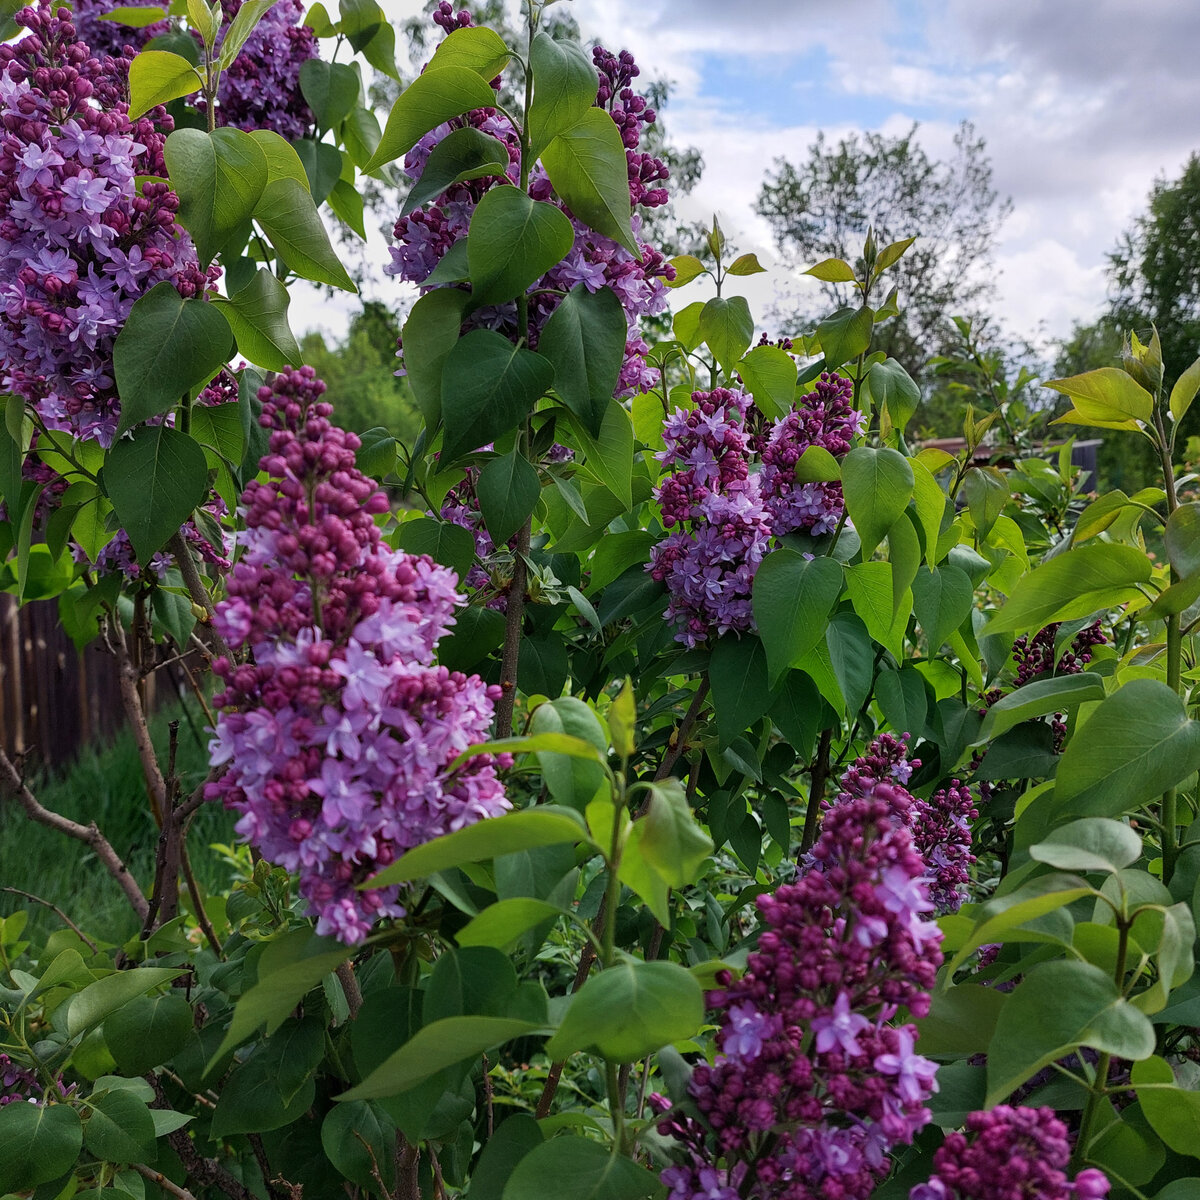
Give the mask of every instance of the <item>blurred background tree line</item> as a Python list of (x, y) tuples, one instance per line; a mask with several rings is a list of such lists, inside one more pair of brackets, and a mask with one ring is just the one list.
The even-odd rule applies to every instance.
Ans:
[[(898, 314), (876, 330), (877, 346), (899, 360), (921, 385), (923, 400), (908, 432), (923, 439), (960, 435), (967, 403), (979, 410), (1004, 409), (996, 433), (1002, 442), (1019, 425), (1028, 440), (1061, 441), (1073, 431), (1049, 426), (1065, 399), (1039, 386), (1041, 380), (1119, 363), (1123, 339), (1131, 329), (1148, 341), (1152, 325), (1160, 336), (1168, 388), (1200, 353), (1200, 156), (1193, 155), (1178, 178), (1156, 180), (1145, 206), (1108, 255), (1106, 306), (1094, 321), (1076, 324), (1068, 336), (1040, 347), (1004, 326), (995, 313), (994, 250), (1012, 202), (997, 191), (984, 137), (964, 120), (945, 159), (932, 159), (920, 143), (916, 123), (900, 137), (865, 131), (834, 141), (820, 134), (797, 161), (779, 157), (766, 172), (755, 206), (772, 231), (780, 277), (796, 279), (799, 270), (829, 256), (855, 263), (869, 228), (881, 245), (918, 233), (919, 239), (897, 266)], [(403, 440), (413, 437), (419, 422), (405, 380), (396, 375), (395, 347), (407, 304), (368, 300), (339, 342), (314, 331), (301, 340), (306, 359), (327, 382), (335, 411), (346, 426), (359, 431), (381, 425)], [(809, 331), (833, 307), (861, 303), (843, 283), (802, 290), (783, 286), (769, 315), (778, 332), (790, 335)], [(1154, 471), (1150, 448), (1108, 438), (1099, 451), (1100, 483), (1136, 491)], [(704, 169), (699, 150), (674, 144), (661, 114), (648, 147), (671, 167), (673, 197), (689, 193)], [(703, 238), (702, 226), (681, 221), (670, 204), (655, 211), (646, 236), (671, 254), (691, 252)], [(366, 197), (369, 211), (386, 235), (400, 209), (402, 186), (379, 180)], [(403, 30), (412, 65), (428, 57), (436, 31), (426, 16), (410, 21)], [(466, 2), (475, 17), (515, 41), (502, 0)], [(666, 80), (642, 77), (637, 83), (660, 113), (670, 104)], [(569, 12), (551, 9), (554, 37), (580, 40), (580, 30)], [(1181, 431), (1181, 438), (1200, 436), (1200, 406), (1195, 406)], [(400, 87), (387, 79), (375, 85), (381, 106), (389, 105)], [(868, 298), (877, 309), (887, 297)], [(363, 255), (362, 279), (371, 274)], [(647, 335), (666, 335), (666, 324)]]

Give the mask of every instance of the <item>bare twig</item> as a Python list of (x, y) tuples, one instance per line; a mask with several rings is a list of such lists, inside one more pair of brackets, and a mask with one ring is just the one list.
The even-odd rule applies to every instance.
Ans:
[(170, 1195), (180, 1200), (196, 1200), (194, 1194), (186, 1189), (175, 1184), (161, 1173), (148, 1166), (138, 1163), (130, 1163), (131, 1168), (148, 1180), (152, 1181)]
[(223, 947), (207, 914), (196, 878), (191, 865), (186, 843), (187, 827), (183, 825), (180, 837), (180, 863), (191, 900), (200, 926), (217, 957), (224, 959)]
[(98, 946), (56, 905), (34, 894), (13, 887), (5, 886), (0, 891), (18, 895), (52, 910), (89, 948), (94, 953), (98, 952)]
[(687, 740), (698, 718), (701, 707), (709, 691), (709, 680), (707, 673), (700, 681), (689, 707), (669, 743), (667, 751), (654, 776), (654, 781), (661, 781), (669, 776), (678, 760), (687, 748)]
[(211, 599), (197, 568), (195, 559), (190, 548), (180, 533), (176, 532), (166, 545), (175, 560), (193, 603), (203, 611), (205, 615), (203, 623), (215, 653), (220, 656), (230, 657), (230, 650), (224, 639), (211, 623), (212, 612)]
[(89, 846), (105, 868), (121, 888), (140, 920), (144, 921), (149, 911), (149, 903), (126, 866), (94, 822), (83, 825), (44, 808), (25, 784), (16, 768), (3, 749), (0, 749), (0, 779), (10, 787), (28, 816), (35, 821)]
[(362, 993), (354, 973), (352, 964), (348, 961), (344, 961), (335, 968), (335, 973), (341, 985), (348, 1006), (350, 1019), (355, 1020), (362, 1006), (363, 1000)]
[(207, 801), (206, 790), (209, 785), (219, 779), (222, 773), (220, 769), (214, 767), (192, 793), (190, 797), (176, 809), (176, 815), (181, 821), (189, 818)]
[(133, 661), (123, 631), (117, 621), (111, 621), (110, 625), (115, 636), (112, 647), (118, 660), (118, 672), (122, 705), (133, 735), (155, 819), (161, 828), (167, 807), (167, 788), (155, 752), (139, 690), (139, 672)]
[(826, 729), (820, 736), (815, 760), (811, 769), (809, 802), (801, 842), (801, 854), (807, 853), (816, 840), (817, 828), (821, 805), (831, 770), (830, 753), (833, 729)]
[(526, 557), (530, 550), (531, 522), (527, 520), (518, 533), (514, 559), (512, 580), (507, 593), (506, 624), (500, 671), (501, 695), (495, 707), (495, 729), (497, 738), (511, 737), (513, 713), (515, 706), (520, 641), (522, 632), (527, 580)]

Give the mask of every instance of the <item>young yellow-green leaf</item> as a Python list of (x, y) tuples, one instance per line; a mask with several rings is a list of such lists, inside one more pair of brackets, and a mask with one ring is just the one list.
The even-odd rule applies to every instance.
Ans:
[(276, 179), (289, 178), (301, 184), (305, 190), (309, 189), (308, 178), (303, 165), (295, 148), (277, 133), (269, 130), (253, 130), (248, 134), (256, 142), (266, 158), (268, 169), (268, 183)]
[(799, 483), (822, 482), (841, 482), (841, 467), (832, 454), (822, 446), (812, 445), (804, 450), (795, 466), (795, 478)]
[(222, 69), (228, 67), (236, 58), (241, 51), (247, 40), (268, 10), (273, 6), (274, 0), (244, 0), (227, 29), (220, 51), (220, 65)]
[(674, 280), (668, 283), (668, 287), (673, 288), (681, 287), (692, 281), (705, 272), (704, 264), (695, 256), (684, 254), (668, 260), (676, 273)]
[(739, 256), (727, 269), (726, 274), (736, 276), (745, 276), (760, 273), (764, 273), (766, 269), (759, 262), (755, 254), (747, 253)]
[(827, 258), (802, 272), (824, 282), (839, 283), (847, 283), (854, 282), (855, 278), (854, 272), (850, 265), (843, 260), (835, 258)]
[[(404, 90), (394, 104), (388, 117), (380, 143), (365, 170), (370, 172), (406, 154), (424, 134), (437, 126), (474, 108), (489, 107), (495, 103), (496, 95), (486, 81), (473, 70), (461, 65), (427, 69)], [(605, 117), (616, 133), (616, 127), (605, 113)]]
[(1067, 395), (1071, 400), (1083, 423), (1104, 423), (1103, 427), (1121, 428), (1135, 430), (1140, 422), (1150, 422), (1153, 412), (1153, 397), (1126, 372), (1116, 367), (1105, 367), (1070, 377), (1048, 381), (1044, 386)]
[(113, 22), (133, 28), (144, 28), (167, 18), (167, 13), (163, 8), (150, 6), (144, 7), (122, 6), (100, 15), (99, 20)]
[(896, 263), (918, 238), (914, 236), (890, 244), (880, 251), (875, 266), (876, 275), (880, 274)]
[(1179, 377), (1172, 389), (1169, 401), (1169, 412), (1176, 423), (1180, 422), (1189, 409), (1200, 386), (1200, 358), (1198, 358)]
[(130, 107), (129, 116), (134, 120), (156, 106), (198, 91), (203, 85), (203, 80), (191, 63), (179, 55), (167, 51), (144, 50), (134, 58), (129, 70)]
[(640, 260), (641, 250), (632, 234), (627, 161), (620, 134), (610, 115), (602, 109), (590, 107), (574, 125), (559, 134), (548, 144), (542, 155), (542, 162), (556, 192), (577, 218), (597, 232), (613, 238)]

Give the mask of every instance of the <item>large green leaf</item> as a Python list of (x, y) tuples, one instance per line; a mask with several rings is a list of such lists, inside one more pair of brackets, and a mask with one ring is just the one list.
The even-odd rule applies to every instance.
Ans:
[(1133, 810), (1186, 779), (1200, 767), (1200, 722), (1189, 719), (1183, 702), (1174, 691), (1155, 679), (1132, 679), (1105, 700), (1074, 735), (1062, 757), (1056, 777), (1053, 804), (1056, 814), (1113, 817)]
[(580, 698), (568, 696), (555, 699), (539, 706), (534, 712), (530, 727), (532, 734), (560, 734), (579, 739), (594, 748), (594, 755), (563, 754), (550, 748), (539, 750), (537, 755), (545, 786), (555, 801), (582, 813), (603, 787), (609, 793), (608, 777), (605, 768), (608, 746), (607, 735), (594, 711)]
[(1103, 700), (1105, 696), (1103, 681), (1095, 674), (1086, 672), (1076, 675), (1060, 676), (1035, 681), (1017, 689), (994, 703), (985, 714), (976, 744), (986, 744), (1021, 722), (1054, 713), (1068, 711), (1087, 701)]
[(194, 1016), (191, 1007), (179, 992), (170, 992), (156, 997), (138, 996), (116, 1011), (104, 1023), (104, 1040), (119, 1068), (128, 1075), (140, 1075), (166, 1062), (187, 1043), (194, 1028)]
[(1200, 573), (1200, 503), (1181, 504), (1168, 518), (1164, 532), (1164, 541), (1169, 561), (1182, 580)]
[(1150, 581), (1152, 566), (1144, 552), (1133, 547), (1114, 543), (1091, 543), (1075, 547), (1045, 562), (1020, 579), (1005, 605), (991, 617), (981, 634), (988, 636), (1002, 632), (1022, 633), (1039, 630), (1049, 623), (1089, 616), (1097, 611), (1125, 603), (1142, 595), (1136, 584)]
[(735, 368), (742, 377), (747, 389), (753, 396), (756, 407), (767, 417), (777, 420), (790, 413), (795, 401), (798, 374), (795, 360), (780, 348), (775, 346), (759, 346), (747, 352)]
[(514, 946), (523, 934), (548, 921), (552, 921), (566, 914), (565, 910), (549, 902), (529, 897), (515, 897), (490, 904), (454, 935), (459, 946), (480, 946), (495, 947), (506, 950)]
[(204, 499), (208, 489), (208, 466), (204, 452), (194, 439), (170, 426), (141, 426), (131, 437), (118, 439), (108, 453), (102, 475), (103, 485), (140, 562), (144, 564), (167, 543)]
[(912, 583), (914, 613), (926, 634), (930, 656), (937, 655), (942, 645), (959, 627), (972, 610), (974, 592), (970, 579), (963, 570), (951, 565), (932, 568), (920, 567)]
[(327, 1158), (341, 1175), (371, 1193), (380, 1181), (385, 1188), (394, 1187), (396, 1125), (381, 1106), (373, 1101), (353, 1101), (331, 1107), (321, 1124), (321, 1143)]
[(319, 130), (335, 128), (347, 117), (358, 101), (360, 84), (357, 72), (350, 65), (326, 62), (319, 58), (310, 58), (302, 64), (299, 73), (299, 85), (301, 92), (317, 120)]
[(275, 249), (291, 269), (304, 278), (352, 292), (357, 289), (336, 255), (308, 190), (293, 178), (277, 178), (268, 183), (255, 210), (254, 218), (263, 229)]
[(1043, 862), (1062, 870), (1119, 872), (1137, 862), (1143, 852), (1141, 835), (1122, 822), (1105, 818), (1083, 818), (1059, 826), (1041, 842), (1029, 848), (1030, 856), (1036, 861)]
[(427, 425), (432, 430), (441, 419), (442, 391), (442, 375), (447, 356), (457, 343), (469, 296), (466, 292), (453, 288), (438, 288), (419, 298), (410, 311), (402, 332), (404, 363), (411, 388)]
[(575, 216), (597, 232), (612, 238), (640, 258), (640, 250), (632, 234), (627, 160), (620, 133), (610, 115), (601, 108), (588, 108), (576, 123), (556, 136), (542, 152), (542, 162), (556, 192)]
[(872, 364), (867, 373), (867, 383), (871, 399), (887, 417), (892, 428), (902, 431), (920, 403), (920, 389), (900, 363), (894, 358)]
[(661, 1192), (661, 1186), (655, 1174), (621, 1154), (614, 1154), (598, 1142), (575, 1136), (558, 1136), (533, 1147), (519, 1159), (503, 1190), (502, 1200), (547, 1200), (547, 1180), (554, 1180), (552, 1189), (555, 1200), (644, 1200)]
[(260, 269), (246, 285), (220, 307), (234, 335), (239, 351), (248, 360), (268, 370), (278, 371), (302, 361), (302, 353), (288, 322), (289, 293), (286, 287), (268, 270)]
[(129, 112), (130, 119), (136, 119), (156, 106), (198, 91), (203, 85), (203, 80), (195, 68), (187, 59), (169, 51), (148, 49), (138, 54), (130, 65), (129, 74), (130, 105)]
[(209, 132), (191, 128), (180, 128), (168, 135), (163, 152), (172, 187), (180, 197), (179, 221), (191, 233), (202, 266), (208, 264), (235, 232), (249, 220), (268, 182), (268, 165), (265, 153), (254, 138), (239, 129), (222, 128)]
[(414, 848), (369, 881), (369, 886), (380, 887), (424, 878), (449, 868), (534, 848), (588, 840), (588, 835), (579, 817), (564, 810), (539, 806), (482, 821)]
[(538, 339), (538, 352), (549, 360), (554, 368), (554, 389), (564, 405), (580, 419), (589, 434), (599, 436), (602, 419), (611, 406), (624, 357), (628, 327), (623, 308), (611, 288), (605, 287), (591, 293), (584, 284), (577, 284), (560, 302), (545, 324)]
[(439, 195), (454, 183), (486, 176), (503, 176), (510, 164), (507, 148), (497, 140), (472, 127), (468, 126), (451, 132), (434, 146), (427, 159), (420, 178), (412, 186), (401, 211), (406, 215)]
[(628, 509), (633, 509), (633, 495), (634, 431), (628, 412), (622, 405), (610, 402), (603, 412), (598, 433), (594, 438), (581, 421), (572, 416), (577, 446), (583, 452), (584, 466)]
[(1056, 961), (1035, 966), (1012, 993), (1000, 1013), (988, 1051), (988, 1106), (1001, 1102), (1017, 1087), (1043, 1068), (1082, 1046), (1136, 1062), (1153, 1054), (1156, 1038), (1150, 1020), (1124, 999), (1112, 979), (1097, 967), (1078, 961)]
[(476, 560), (476, 548), (473, 533), (461, 526), (432, 516), (405, 522), (397, 529), (394, 540), (395, 547), (416, 554), (426, 554), (434, 560), (453, 569), (460, 579), (464, 579)]
[(557, 135), (569, 129), (585, 116), (596, 101), (598, 80), (595, 68), (579, 45), (570, 41), (557, 41), (544, 31), (534, 36), (530, 51), (530, 59), (534, 80), (534, 92), (528, 118), (531, 154), (535, 159)]
[(817, 328), (817, 336), (821, 350), (825, 357), (825, 369), (831, 371), (866, 351), (870, 345), (874, 321), (872, 310), (864, 306), (859, 308), (842, 308), (821, 322)]
[(732, 372), (748, 348), (753, 338), (754, 323), (746, 300), (738, 295), (730, 298), (715, 297), (704, 304), (699, 320), (699, 333), (721, 366), (728, 372)]
[(154, 1122), (146, 1102), (125, 1088), (118, 1088), (90, 1097), (91, 1112), (84, 1126), (84, 1143), (89, 1152), (101, 1161), (116, 1164), (135, 1162), (153, 1162), (157, 1156)]
[(339, 181), (343, 168), (343, 159), (339, 150), (328, 143), (315, 141), (310, 138), (299, 138), (291, 145), (302, 165), (306, 186), (316, 206), (322, 204), (330, 195)]
[(443, 453), (447, 461), (486, 444), (519, 425), (532, 410), (535, 403), (549, 388), (553, 379), (553, 368), (548, 360), (524, 348), (519, 348), (493, 330), (479, 329), (467, 333), (449, 352), (442, 367), (442, 416), (445, 427)]
[(775, 681), (790, 667), (795, 665), (824, 638), (831, 611), (841, 592), (843, 577), (841, 565), (829, 558), (806, 559), (801, 553), (781, 547), (767, 555), (756, 572), (753, 584), (753, 611), (765, 652), (771, 680)]
[(43, 1105), (17, 1102), (0, 1107), (0, 1188), (6, 1193), (30, 1189), (64, 1175), (74, 1164), (82, 1147), (83, 1133), (78, 1112), (68, 1104)]
[(336, 1098), (345, 1101), (379, 1099), (397, 1095), (412, 1089), (445, 1068), (479, 1055), (512, 1039), (544, 1031), (546, 1027), (534, 1022), (508, 1017), (470, 1016), (447, 1017), (424, 1026), (359, 1084)]
[(547, 202), (535, 201), (517, 187), (506, 185), (486, 191), (472, 215), (468, 235), (468, 258), (472, 288), (472, 303), (477, 306), (501, 304), (518, 296), (562, 259), (570, 250), (574, 240), (574, 231), (570, 221), (558, 207)]
[(519, 452), (519, 448), (515, 448), (509, 454), (497, 456), (488, 461), (480, 471), (476, 487), (481, 514), (487, 529), (495, 544), (502, 545), (520, 529), (532, 512), (540, 496), (541, 488), (536, 468)]
[(496, 99), (495, 91), (473, 70), (463, 66), (446, 66), (426, 69), (401, 94), (391, 109), (379, 145), (365, 169), (370, 172), (406, 154), (424, 134), (449, 120), (473, 109), (494, 106)]
[(244, 0), (227, 29), (221, 47), (220, 64), (223, 69), (235, 60), (249, 37), (266, 13), (272, 6), (272, 0)]
[(1101, 427), (1136, 430), (1139, 422), (1150, 422), (1153, 412), (1153, 397), (1122, 369), (1114, 367), (1104, 367), (1076, 376), (1048, 381), (1043, 386), (1065, 394), (1071, 399), (1081, 424), (1093, 424)]
[(560, 1026), (545, 1048), (552, 1059), (564, 1058), (580, 1050), (588, 1050), (617, 1062), (632, 1062), (668, 1044), (688, 1038), (697, 1032), (704, 1018), (704, 992), (693, 975), (678, 964), (663, 961), (649, 962), (627, 959), (593, 976), (573, 997)]
[(113, 348), (113, 368), (122, 406), (118, 433), (122, 433), (139, 423), (171, 410), (190, 389), (208, 379), (227, 359), (233, 346), (230, 326), (216, 306), (197, 299), (183, 299), (171, 283), (163, 281), (135, 302)]
[(511, 56), (511, 52), (498, 34), (491, 29), (481, 26), (470, 26), (452, 30), (439, 44), (427, 69), (440, 69), (448, 67), (464, 68), (474, 72), (484, 80), (489, 81), (499, 74)]
[(762, 643), (756, 636), (727, 634), (719, 640), (713, 650), (709, 670), (720, 744), (723, 748), (766, 713), (773, 701), (768, 676), (767, 657)]
[(1200, 1094), (1178, 1086), (1171, 1065), (1161, 1057), (1153, 1056), (1132, 1066), (1131, 1077), (1142, 1109), (1155, 1132), (1161, 1137), (1165, 1144), (1177, 1153), (1200, 1158)]
[(842, 483), (847, 511), (861, 540), (862, 558), (867, 560), (903, 512), (913, 494), (915, 483), (913, 470), (907, 459), (895, 449), (864, 447), (853, 448), (842, 461)]

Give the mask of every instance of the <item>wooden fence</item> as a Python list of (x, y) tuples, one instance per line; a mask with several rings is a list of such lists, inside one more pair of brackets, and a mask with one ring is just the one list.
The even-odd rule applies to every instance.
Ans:
[[(8, 755), (25, 754), (30, 765), (61, 766), (70, 762), (83, 747), (108, 741), (124, 723), (116, 662), (95, 642), (80, 654), (59, 625), (57, 601), (36, 601), (19, 608), (12, 595), (0, 594), (0, 742)], [(152, 677), (146, 681), (148, 706), (152, 704), (156, 680)]]

